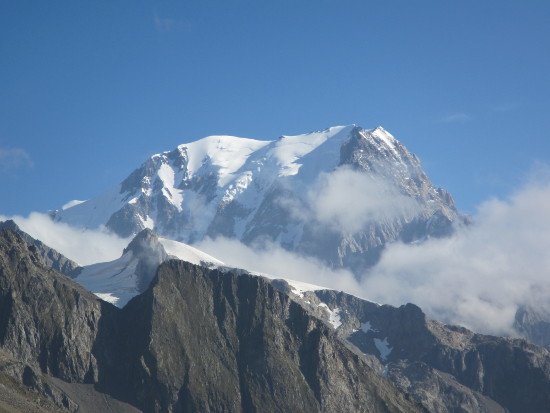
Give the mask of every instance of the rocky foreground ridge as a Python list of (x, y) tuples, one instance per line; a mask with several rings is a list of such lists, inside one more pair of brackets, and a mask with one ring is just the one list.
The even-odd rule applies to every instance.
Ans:
[(107, 404), (111, 411), (177, 412), (268, 411), (292, 412), (331, 411), (410, 412), (422, 411), (401, 391), (370, 368), (366, 362), (334, 337), (334, 330), (310, 315), (299, 305), (260, 277), (221, 273), (180, 261), (170, 261), (160, 266), (157, 275), (148, 289), (121, 310), (102, 301), (66, 277), (45, 266), (40, 255), (14, 231), (3, 228), (0, 232), (0, 349), (2, 353), (2, 372), (73, 412), (98, 411), (98, 403)]
[(269, 280), (242, 272), (211, 269), (176, 260), (161, 263), (149, 287), (121, 309), (101, 300), (55, 270), (33, 244), (11, 228), (1, 228), (0, 235), (0, 399), (10, 411), (135, 412), (252, 412), (256, 411), (351, 412), (545, 412), (550, 404), (550, 353), (526, 341), (479, 335), (462, 328), (427, 320), (421, 309), (411, 304), (398, 308), (376, 304), (331, 290), (297, 292), (284, 280)]

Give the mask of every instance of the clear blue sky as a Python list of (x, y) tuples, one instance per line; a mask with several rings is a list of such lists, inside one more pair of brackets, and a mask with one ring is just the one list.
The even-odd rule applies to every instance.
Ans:
[(150, 155), (211, 134), (225, 134), (270, 140), (282, 134), (296, 134), (352, 122), (367, 128), (382, 125), (420, 157), (433, 183), (452, 192), (460, 209), (471, 213), (480, 202), (492, 196), (505, 196), (522, 182), (535, 161), (550, 163), (550, 1), (440, 1), (301, 0), (253, 1), (223, 0), (167, 1), (2, 0), (0, 8), (0, 214), (18, 214), (55, 209), (71, 199), (88, 199), (118, 183)]

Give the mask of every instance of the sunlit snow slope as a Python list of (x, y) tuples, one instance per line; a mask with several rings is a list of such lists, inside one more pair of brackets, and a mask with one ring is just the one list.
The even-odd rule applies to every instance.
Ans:
[[(145, 291), (154, 277), (158, 267), (163, 262), (170, 259), (177, 259), (210, 268), (216, 268), (226, 271), (233, 270), (221, 261), (202, 251), (183, 243), (159, 237), (150, 230), (142, 230), (130, 243), (120, 258), (109, 262), (98, 263), (82, 267), (80, 272), (74, 280), (103, 300), (107, 301), (119, 307), (124, 307), (131, 298)], [(325, 287), (285, 279), (291, 290), (302, 298), (305, 291), (325, 290)], [(251, 273), (271, 279), (279, 278), (267, 274)]]
[(317, 257), (331, 265), (348, 267), (356, 272), (375, 262), (385, 243), (399, 239), (408, 242), (435, 235), (444, 235), (457, 215), (450, 195), (432, 185), (420, 166), (418, 158), (410, 153), (390, 134), (380, 127), (370, 131), (351, 125), (332, 127), (322, 131), (264, 141), (227, 136), (211, 136), (153, 156), (121, 183), (98, 197), (51, 213), (54, 219), (77, 227), (94, 228), (104, 225), (123, 237), (131, 236), (146, 228), (152, 229), (163, 237), (191, 244), (209, 237), (225, 236), (250, 244), (273, 242), (287, 249)]

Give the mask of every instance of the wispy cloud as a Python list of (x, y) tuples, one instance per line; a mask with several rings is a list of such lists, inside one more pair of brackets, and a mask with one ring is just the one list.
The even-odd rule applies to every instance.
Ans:
[(407, 216), (415, 216), (419, 211), (419, 206), (415, 200), (405, 196), (390, 182), (381, 178), (375, 179), (365, 174), (353, 170), (349, 168), (341, 167), (329, 174), (321, 175), (317, 186), (308, 193), (309, 206), (313, 216), (321, 223), (330, 226), (335, 226), (337, 230), (352, 233), (360, 231), (370, 222), (391, 221), (397, 218)]
[[(550, 168), (544, 165), (535, 165), (531, 179), (507, 199), (492, 199), (481, 204), (474, 218), (475, 224), (461, 228), (450, 238), (432, 239), (416, 245), (397, 243), (388, 245), (379, 263), (357, 279), (349, 271), (330, 269), (317, 260), (286, 251), (279, 246), (262, 244), (262, 250), (252, 248), (233, 240), (221, 239), (204, 241), (197, 246), (231, 265), (341, 290), (379, 302), (400, 305), (410, 302), (417, 304), (432, 318), (446, 322), (466, 326), (476, 331), (495, 334), (517, 335), (513, 328), (515, 313), (520, 305), (530, 303), (550, 313), (550, 281), (548, 277), (550, 238)], [(306, 201), (306, 215), (324, 223), (330, 222), (346, 232), (353, 232), (370, 219), (383, 219), (382, 210), (392, 216), (404, 213), (401, 209), (395, 211), (396, 194), (364, 182), (351, 171), (343, 169), (324, 177), (319, 184), (320, 191), (310, 193)], [(360, 192), (365, 188), (374, 195), (374, 202)], [(297, 215), (297, 219), (308, 219)]]
[(302, 256), (296, 253), (290, 252), (275, 244), (264, 244), (262, 249), (253, 248), (235, 240), (220, 237), (214, 240), (208, 239), (193, 245), (219, 259), (229, 266), (246, 269), (253, 272), (268, 274), (275, 277), (296, 280), (339, 290), (358, 292), (361, 286), (349, 270), (330, 268), (315, 258)]
[(472, 116), (466, 113), (462, 112), (458, 112), (454, 113), (448, 114), (439, 119), (438, 122), (443, 123), (448, 123), (465, 122), (470, 121), (474, 118)]
[(520, 107), (520, 104), (515, 102), (502, 102), (494, 104), (493, 104), (489, 106), (490, 110), (494, 111), (495, 112), (510, 112)]
[(550, 180), (546, 173), (541, 173), (537, 179), (530, 182), (506, 200), (493, 199), (481, 204), (475, 218), (475, 225), (461, 229), (451, 238), (430, 240), (420, 245), (393, 244), (386, 249), (379, 263), (364, 278), (360, 291), (367, 292), (372, 299), (396, 305), (412, 302), (423, 308), (430, 316), (447, 322), (464, 325), (478, 331), (496, 334), (514, 334), (512, 326), (518, 305), (529, 303), (542, 310), (549, 311), (550, 280), (547, 275), (550, 264)]
[(159, 15), (155, 13), (153, 21), (154, 21), (154, 25), (156, 30), (161, 33), (166, 33), (170, 32), (174, 29), (176, 21), (174, 19), (170, 18), (163, 18), (159, 16)]
[(129, 239), (122, 239), (104, 230), (83, 230), (71, 227), (64, 223), (54, 222), (48, 215), (40, 213), (34, 212), (27, 217), (18, 216), (8, 217), (0, 215), (0, 221), (10, 219), (14, 220), (21, 229), (33, 237), (40, 240), (69, 258), (82, 265), (86, 265), (99, 262), (109, 261), (119, 257), (124, 249), (130, 241)]
[(18, 148), (0, 148), (0, 170), (9, 170), (17, 168), (31, 168), (34, 164), (30, 156), (24, 149)]
[[(492, 199), (481, 204), (474, 218), (475, 224), (460, 229), (450, 238), (428, 240), (416, 245), (397, 243), (388, 245), (378, 264), (357, 278), (347, 270), (329, 268), (318, 260), (287, 251), (277, 245), (264, 243), (262, 249), (252, 248), (234, 240), (222, 239), (202, 241), (197, 246), (230, 265), (332, 288), (384, 303), (399, 305), (409, 302), (417, 304), (432, 318), (455, 324), (460, 324), (481, 332), (514, 335), (513, 322), (518, 306), (528, 303), (550, 313), (550, 280), (548, 276), (550, 261), (550, 167), (539, 164), (533, 168), (531, 179), (507, 199)], [(119, 256), (129, 240), (124, 240), (102, 231), (81, 231), (51, 220), (47, 215), (34, 213), (26, 218), (14, 217), (23, 230), (82, 264), (110, 260)], [(353, 219), (360, 222), (388, 206), (384, 199), (355, 212), (355, 203), (361, 204), (364, 200), (357, 195), (358, 177), (346, 170), (327, 176), (319, 185), (330, 197), (309, 194), (310, 210), (320, 222), (325, 218), (341, 226), (343, 230), (354, 231)], [(349, 221), (343, 214), (346, 204), (351, 217)], [(331, 198), (347, 199), (347, 203), (333, 202)], [(389, 192), (387, 200), (395, 200), (395, 194)], [(384, 192), (377, 191), (377, 197), (385, 197)]]

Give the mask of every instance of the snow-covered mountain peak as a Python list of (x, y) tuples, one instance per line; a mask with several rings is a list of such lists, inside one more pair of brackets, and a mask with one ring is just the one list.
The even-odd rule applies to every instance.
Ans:
[(136, 235), (124, 250), (121, 257), (109, 262), (105, 262), (84, 266), (78, 275), (73, 279), (102, 299), (118, 306), (122, 307), (133, 297), (143, 292), (149, 285), (154, 276), (159, 265), (170, 259), (179, 259), (197, 265), (212, 267), (224, 266), (223, 262), (191, 246), (175, 241), (162, 238), (149, 229), (145, 229)]
[(159, 241), (169, 258), (176, 258), (197, 265), (201, 265), (211, 267), (224, 266), (224, 263), (216, 258), (200, 250), (186, 244), (165, 238), (159, 237)]
[[(320, 131), (297, 135), (283, 136), (272, 144), (271, 148), (268, 152), (268, 156), (274, 158), (279, 168), (279, 176), (289, 176), (297, 174), (302, 164), (299, 160), (319, 149), (323, 146), (322, 157), (326, 159), (317, 159), (319, 165), (326, 162), (333, 163), (328, 158), (338, 161), (339, 155), (339, 149), (343, 141), (349, 139), (353, 126), (337, 126)], [(335, 163), (332, 168), (336, 166)]]
[[(439, 210), (449, 223), (457, 216), (451, 196), (444, 191), (434, 187), (422, 169), (419, 160), (382, 127), (367, 130), (355, 125), (346, 125), (298, 135), (288, 135), (269, 141), (218, 135), (180, 145), (172, 150), (152, 156), (121, 183), (98, 197), (52, 214), (55, 219), (79, 227), (95, 228), (104, 225), (122, 237), (132, 236), (145, 228), (150, 228), (163, 237), (191, 244), (209, 237), (223, 236), (249, 243), (262, 240), (326, 260), (330, 265), (359, 267), (375, 261), (385, 242), (403, 239), (412, 241), (426, 235), (428, 219)], [(350, 205), (345, 199), (357, 199), (349, 191), (364, 195), (356, 205)], [(394, 214), (382, 213), (367, 208), (380, 208), (382, 204)], [(372, 218), (366, 220), (361, 217), (384, 217), (384, 223)], [(370, 202), (390, 195), (394, 198), (378, 202)], [(315, 191), (326, 191), (329, 197)], [(324, 237), (326, 245), (317, 241)], [(345, 228), (338, 225), (346, 221)], [(399, 205), (410, 205), (403, 209)], [(346, 219), (356, 215), (357, 219)]]
[(382, 127), (380, 126), (370, 130), (360, 130), (359, 135), (376, 145), (382, 150), (386, 149), (392, 151), (399, 157), (398, 150), (397, 148), (402, 146), (399, 141)]
[[(214, 135), (189, 143), (178, 146), (178, 150), (186, 155), (188, 173), (192, 175), (198, 171), (206, 163), (215, 167), (219, 168), (220, 178), (226, 177), (234, 173), (240, 169), (252, 153), (271, 143), (271, 141), (266, 141), (230, 136)], [(222, 179), (219, 182), (223, 186), (226, 182)]]
[(162, 261), (166, 259), (167, 255), (159, 241), (159, 237), (152, 230), (147, 228), (137, 234), (123, 251), (123, 255), (131, 252), (136, 257), (143, 255), (151, 256), (152, 254), (157, 255), (159, 260)]

